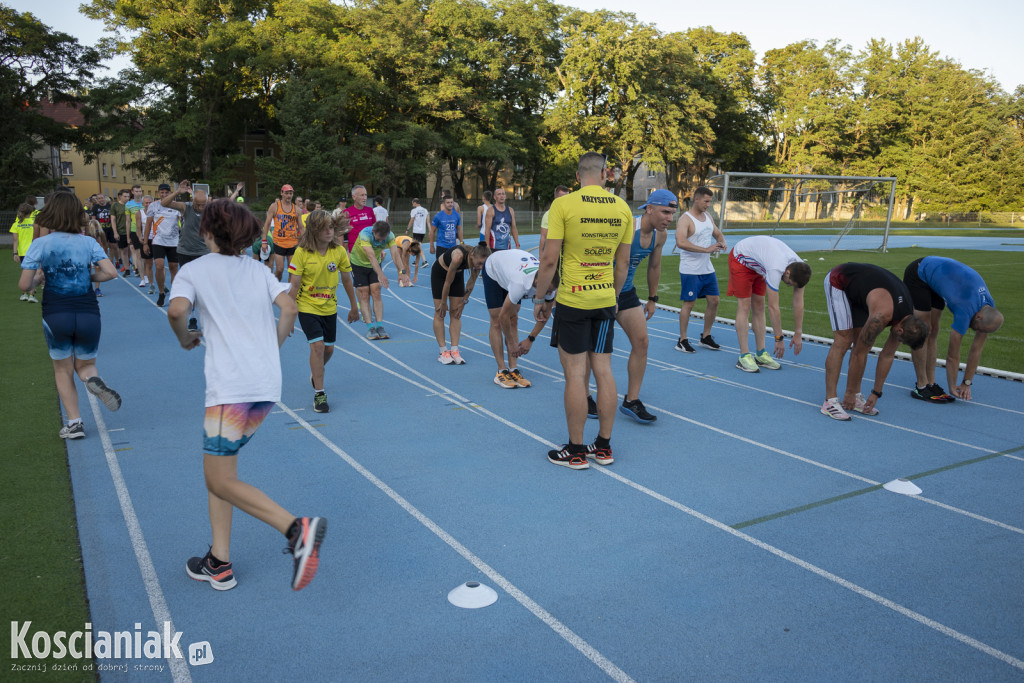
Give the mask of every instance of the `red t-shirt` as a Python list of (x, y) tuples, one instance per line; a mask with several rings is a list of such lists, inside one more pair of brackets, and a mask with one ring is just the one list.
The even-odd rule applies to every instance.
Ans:
[(375, 215), (372, 209), (366, 205), (360, 209), (354, 206), (350, 206), (345, 209), (346, 214), (348, 214), (350, 221), (349, 231), (347, 235), (347, 242), (349, 253), (353, 248), (356, 240), (361, 230), (367, 227), (372, 227), (376, 221)]

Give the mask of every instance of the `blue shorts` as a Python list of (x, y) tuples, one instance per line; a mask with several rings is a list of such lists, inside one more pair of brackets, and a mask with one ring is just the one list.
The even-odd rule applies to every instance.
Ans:
[(81, 360), (91, 360), (97, 356), (101, 327), (99, 312), (78, 312), (66, 311), (43, 315), (42, 320), (44, 334), (51, 359), (62, 360), (72, 357)]
[(487, 273), (487, 266), (485, 261), (481, 277), (483, 281), (485, 295), (486, 305), (489, 310), (492, 309), (501, 308), (508, 296), (508, 292), (503, 288), (492, 278)]
[(689, 302), (701, 298), (720, 295), (717, 278), (715, 273), (709, 273), (700, 275), (680, 274), (681, 289), (680, 290), (680, 300)]
[(242, 403), (209, 406), (205, 409), (204, 424), (204, 453), (211, 455), (226, 456), (235, 456), (250, 439), (275, 404), (269, 400), (264, 402)]

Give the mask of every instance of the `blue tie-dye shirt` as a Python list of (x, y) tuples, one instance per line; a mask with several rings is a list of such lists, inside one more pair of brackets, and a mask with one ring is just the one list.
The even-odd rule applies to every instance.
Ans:
[(21, 263), (22, 270), (42, 269), (46, 279), (42, 306), (44, 314), (66, 311), (98, 311), (98, 306), (91, 282), (91, 268), (102, 260), (108, 258), (96, 240), (86, 235), (57, 232), (53, 232), (32, 242)]

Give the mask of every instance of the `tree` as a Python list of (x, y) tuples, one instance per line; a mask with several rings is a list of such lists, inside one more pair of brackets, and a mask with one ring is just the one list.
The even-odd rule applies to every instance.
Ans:
[(45, 145), (55, 146), (79, 141), (77, 131), (44, 115), (40, 106), (44, 101), (76, 104), (78, 93), (88, 85), (99, 62), (99, 53), (93, 48), (80, 45), (75, 38), (65, 33), (54, 31), (29, 13), (19, 13), (4, 5), (0, 5), (0, 120), (4, 121), (0, 151), (0, 206), (14, 207), (30, 194), (40, 194), (54, 187), (53, 171), (46, 162), (36, 159), (34, 154)]

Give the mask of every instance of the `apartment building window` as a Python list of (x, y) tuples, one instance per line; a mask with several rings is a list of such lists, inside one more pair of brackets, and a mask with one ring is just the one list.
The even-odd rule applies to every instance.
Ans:
[(108, 176), (108, 171), (107, 164), (103, 163), (105, 164), (102, 164), (102, 174), (103, 178)]
[(68, 152), (72, 150), (72, 145), (69, 143), (61, 143), (60, 148), (61, 151)]
[(255, 148), (254, 152), (255, 156), (255, 157), (260, 158), (265, 156), (264, 153), (264, 149), (262, 148)]
[(648, 178), (655, 178), (656, 176), (656, 172), (652, 169), (648, 168), (647, 175)]
[(116, 168), (112, 163), (111, 166), (111, 175), (112, 179), (117, 177), (116, 172)]
[(73, 176), (73, 162), (69, 161), (61, 161), (61, 169), (62, 175), (67, 176)]

